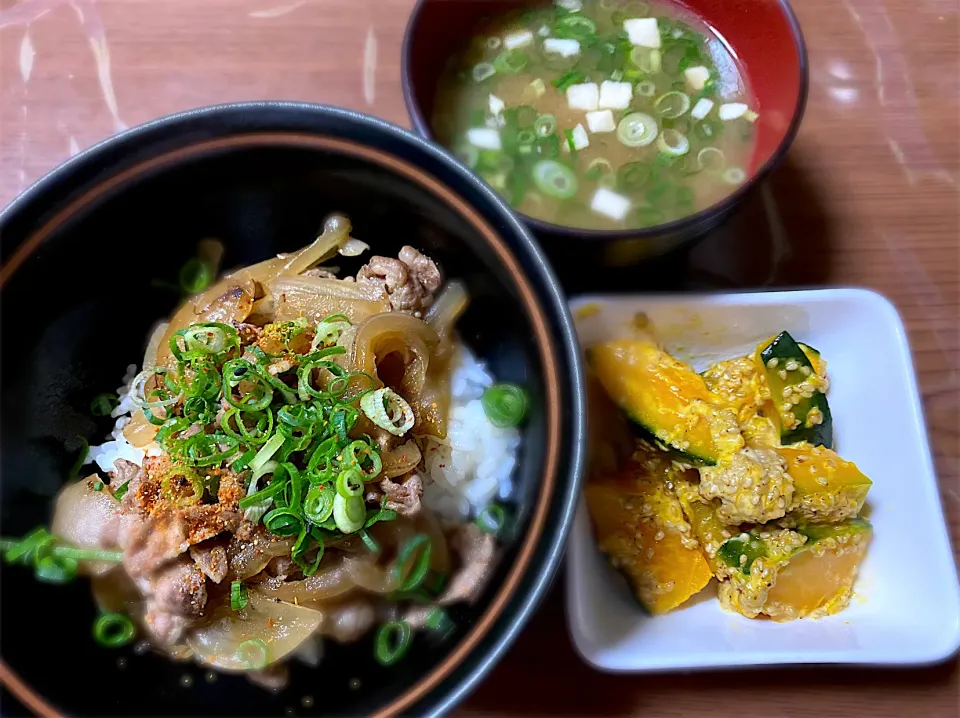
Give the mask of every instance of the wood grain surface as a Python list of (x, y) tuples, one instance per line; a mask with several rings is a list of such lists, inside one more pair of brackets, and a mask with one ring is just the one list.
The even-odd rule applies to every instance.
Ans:
[[(873, 288), (892, 298), (907, 323), (943, 496), (955, 544), (960, 534), (960, 227), (957, 214), (960, 159), (960, 8), (956, 0), (794, 0), (811, 53), (811, 94), (805, 121), (789, 158), (733, 222), (694, 250), (683, 285), (702, 287), (853, 285)], [(0, 0), (0, 204), (5, 204), (57, 163), (125, 127), (191, 107), (238, 100), (285, 99), (343, 105), (408, 125), (400, 89), (400, 44), (412, 0)], [(957, 716), (960, 682), (956, 660), (938, 667), (905, 671), (825, 668), (632, 677), (603, 675), (590, 670), (575, 654), (566, 633), (560, 584), (508, 655), (461, 709), (467, 714), (714, 716), (850, 716), (940, 718)]]

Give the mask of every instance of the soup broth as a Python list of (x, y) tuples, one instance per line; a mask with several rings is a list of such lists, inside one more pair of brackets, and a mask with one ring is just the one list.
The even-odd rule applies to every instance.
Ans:
[(735, 59), (720, 36), (676, 3), (608, 0), (559, 0), (553, 5), (536, 6), (492, 19), (473, 39), (461, 57), (454, 58), (441, 79), (432, 125), (436, 136), (508, 200), (513, 207), (534, 218), (561, 225), (596, 230), (650, 227), (691, 215), (720, 201), (746, 180), (755, 143), (756, 104)]

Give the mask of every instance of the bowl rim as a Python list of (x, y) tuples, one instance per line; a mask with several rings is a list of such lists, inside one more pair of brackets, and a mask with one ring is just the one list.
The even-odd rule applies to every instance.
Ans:
[[(788, 0), (775, 0), (789, 25), (799, 59), (800, 83), (797, 100), (789, 126), (776, 150), (764, 164), (738, 188), (719, 201), (689, 216), (650, 227), (635, 229), (598, 230), (573, 227), (551, 223), (514, 210), (536, 232), (594, 242), (627, 239), (648, 239), (671, 234), (684, 235), (708, 219), (728, 213), (751, 191), (764, 180), (783, 159), (794, 142), (805, 114), (809, 91), (809, 57), (806, 44), (798, 18)], [(412, 64), (414, 49), (413, 35), (419, 23), (423, 7), (438, 0), (417, 0), (404, 31), (401, 53), (401, 83), (405, 106), (415, 131), (432, 142), (437, 142), (415, 96), (413, 89)], [(459, 159), (450, 153), (458, 163)]]
[[(572, 526), (584, 463), (585, 388), (572, 318), (558, 280), (529, 232), (499, 195), (434, 144), (394, 124), (352, 110), (310, 103), (268, 101), (224, 104), (185, 111), (147, 122), (97, 143), (48, 172), (0, 212), (0, 236), (13, 218), (40, 209), (50, 193), (75, 183), (76, 187), (54, 212), (35, 218), (0, 270), (0, 290), (41, 241), (62, 221), (83, 210), (86, 203), (154, 168), (225, 146), (277, 145), (318, 147), (352, 156), (405, 176), (450, 206), (481, 235), (506, 267), (528, 313), (546, 382), (547, 448), (536, 502), (531, 509), (528, 530), (518, 543), (517, 556), (500, 586), (473, 625), (432, 671), (376, 711), (376, 715), (392, 715), (415, 707), (428, 716), (446, 712), (474, 688), (509, 647), (545, 595), (560, 564), (566, 539)], [(0, 682), (41, 716), (58, 716), (62, 713), (29, 685), (0, 657)], [(382, 136), (383, 145), (323, 127), (303, 128), (310, 120), (323, 118)], [(145, 155), (120, 167), (100, 165), (104, 154), (147, 148)], [(425, 167), (427, 158), (455, 176), (456, 190)], [(187, 130), (213, 123), (214, 133), (192, 138)], [(392, 148), (397, 142), (421, 154), (403, 157)], [(481, 202), (465, 200), (463, 190), (481, 194)]]

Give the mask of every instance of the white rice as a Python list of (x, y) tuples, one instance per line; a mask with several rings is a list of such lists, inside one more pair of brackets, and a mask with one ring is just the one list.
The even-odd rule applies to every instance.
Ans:
[[(484, 390), (494, 383), (494, 379), (468, 349), (461, 346), (452, 366), (451, 391), (452, 398), (446, 440), (428, 439), (425, 449), (425, 469), (420, 475), (424, 485), (423, 503), (444, 517), (456, 520), (469, 518), (497, 499), (503, 500), (509, 498), (513, 490), (512, 476), (521, 439), (517, 428), (503, 429), (493, 426), (486, 417), (481, 401)], [(119, 404), (110, 414), (117, 420), (108, 440), (98, 446), (91, 446), (85, 464), (96, 463), (103, 472), (113, 471), (115, 459), (123, 458), (141, 466), (145, 456), (159, 454), (159, 449), (152, 446), (145, 451), (131, 445), (121, 433), (136, 409), (132, 399), (132, 383), (137, 374), (137, 365), (129, 365), (123, 383), (117, 390)]]
[(111, 414), (116, 420), (109, 439), (100, 445), (90, 447), (85, 464), (95, 463), (102, 471), (107, 472), (114, 470), (114, 462), (118, 459), (123, 458), (140, 466), (146, 454), (158, 453), (158, 449), (145, 451), (137, 448), (130, 444), (122, 433), (123, 429), (131, 420), (131, 415), (136, 409), (132, 397), (133, 382), (138, 373), (136, 365), (131, 364), (127, 368), (123, 381), (123, 385), (116, 390), (119, 401), (118, 406), (113, 409)]
[(507, 499), (514, 490), (511, 479), (521, 438), (518, 429), (498, 429), (488, 421), (480, 400), (485, 389), (494, 383), (494, 379), (465, 347), (461, 347), (454, 362), (451, 386), (452, 399), (446, 441), (429, 439), (425, 451), (424, 504), (442, 515), (456, 520), (468, 518), (497, 499)]

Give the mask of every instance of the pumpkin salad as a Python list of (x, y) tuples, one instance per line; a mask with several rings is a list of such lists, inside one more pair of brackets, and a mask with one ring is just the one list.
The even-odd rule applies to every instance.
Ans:
[(590, 347), (591, 473), (586, 489), (587, 503), (599, 549), (628, 581), (639, 604), (653, 615), (679, 607), (717, 578), (721, 606), (750, 618), (765, 617), (778, 621), (821, 617), (839, 612), (847, 606), (872, 533), (871, 525), (859, 515), (872, 482), (853, 464), (834, 453), (826, 363), (817, 351), (784, 332), (760, 344), (752, 354), (716, 363), (701, 374), (669, 354), (653, 338), (622, 339)]

